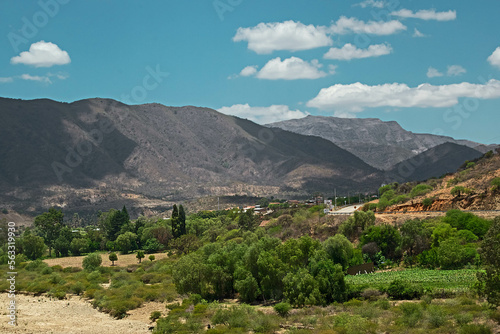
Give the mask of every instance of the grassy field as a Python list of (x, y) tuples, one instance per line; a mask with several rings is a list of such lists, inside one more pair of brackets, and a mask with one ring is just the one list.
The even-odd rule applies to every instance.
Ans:
[[(77, 256), (73, 257), (67, 257), (47, 259), (43, 261), (50, 266), (58, 265), (64, 268), (69, 267), (75, 267), (82, 268), (82, 262), (85, 256)], [(129, 265), (138, 263), (135, 253), (123, 255), (118, 254), (118, 261), (115, 261), (115, 266), (125, 267)], [(102, 262), (102, 266), (111, 267), (112, 263), (109, 259), (109, 253), (101, 253)], [(168, 257), (167, 253), (155, 253), (154, 255), (156, 260), (160, 260)], [(148, 259), (151, 254), (145, 254), (145, 258), (141, 261), (149, 261)]]

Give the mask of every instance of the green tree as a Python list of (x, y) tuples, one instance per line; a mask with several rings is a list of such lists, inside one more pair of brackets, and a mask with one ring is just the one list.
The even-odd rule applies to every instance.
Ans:
[(478, 272), (478, 280), (483, 285), (483, 289), (482, 293), (487, 296), (487, 300), (491, 305), (500, 306), (500, 217), (496, 217), (493, 222), (481, 245), (479, 252), (481, 256), (482, 261), (485, 266), (485, 272)]
[(286, 299), (293, 305), (299, 307), (307, 305), (320, 305), (324, 304), (323, 296), (321, 295), (318, 282), (304, 267), (295, 272), (290, 272), (283, 278), (284, 289), (283, 293)]
[(140, 264), (142, 260), (145, 256), (143, 251), (139, 250), (136, 255), (137, 260), (138, 258), (138, 260)]
[(252, 230), (255, 228), (256, 222), (256, 218), (252, 209), (250, 209), (245, 212), (240, 213), (238, 219), (238, 224), (242, 229), (247, 230)]
[(150, 255), (149, 258), (149, 259), (152, 263), (155, 259), (155, 255)]
[(89, 248), (89, 240), (85, 238), (75, 238), (71, 241), (70, 245), (70, 249), (73, 255), (77, 256), (87, 252)]
[(401, 240), (401, 236), (399, 231), (394, 227), (390, 225), (384, 225), (380, 226), (370, 226), (362, 235), (360, 239), (361, 245), (365, 245), (371, 242), (375, 242), (380, 249), (382, 253), (386, 258), (396, 259), (400, 256), (401, 247), (400, 249)]
[(43, 238), (38, 236), (34, 235), (28, 230), (23, 234), (22, 243), (23, 253), (31, 260), (35, 260), (39, 258), (44, 254), (45, 246)]
[(100, 254), (96, 253), (92, 253), (88, 255), (83, 259), (83, 267), (86, 271), (91, 272), (96, 270), (101, 266), (102, 260)]
[(354, 248), (352, 244), (344, 235), (340, 234), (336, 234), (335, 236), (329, 238), (323, 243), (323, 247), (326, 252), (328, 256), (333, 262), (341, 265), (343, 270), (346, 270), (349, 266), (349, 265), (354, 253)]
[(178, 221), (180, 233), (181, 236), (186, 234), (186, 216), (183, 205), (181, 204), (179, 207), (179, 216), (178, 214), (179, 223)]
[(114, 266), (114, 262), (118, 260), (117, 254), (113, 252), (109, 254), (109, 260), (112, 261), (112, 266)]
[(63, 226), (60, 231), (58, 238), (55, 241), (54, 245), (54, 249), (56, 253), (56, 256), (62, 255), (63, 256), (68, 256), (68, 254), (70, 250), (70, 246), (72, 239), (73, 241), (74, 235), (71, 229), (67, 226)]
[(181, 235), (181, 230), (179, 214), (179, 210), (176, 204), (174, 204), (171, 218), (171, 225), (173, 237), (176, 239), (180, 237), (182, 234)]
[(401, 238), (401, 247), (403, 252), (406, 252), (406, 255), (411, 258), (410, 260), (410, 264), (413, 264), (413, 257), (419, 254), (425, 250), (430, 249), (431, 241), (431, 231), (425, 227), (424, 222), (418, 219), (406, 221), (400, 228)]
[(120, 234), (116, 240), (116, 245), (117, 243), (118, 249), (124, 254), (128, 254), (131, 250), (135, 249), (137, 237), (138, 236), (134, 233), (130, 232), (125, 232), (124, 234)]
[(51, 251), (54, 246), (55, 240), (59, 237), (60, 229), (64, 226), (63, 221), (64, 216), (61, 210), (58, 210), (54, 208), (50, 208), (48, 212), (43, 213), (35, 218), (34, 224), (38, 231), (38, 234), (43, 238), (45, 243), (48, 247), (49, 251), (49, 258), (51, 255)]

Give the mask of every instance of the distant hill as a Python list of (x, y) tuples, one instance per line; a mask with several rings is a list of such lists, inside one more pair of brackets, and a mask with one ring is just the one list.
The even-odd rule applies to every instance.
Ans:
[(391, 178), (396, 181), (422, 181), (434, 177), (438, 177), (448, 173), (454, 173), (465, 161), (477, 159), (484, 154), (469, 147), (452, 143), (444, 143), (397, 164), (387, 173), (389, 179)]
[(0, 134), (0, 199), (9, 209), (13, 208), (20, 212), (34, 213), (54, 205), (69, 209), (94, 210), (124, 205), (135, 206), (140, 214), (146, 208), (153, 210), (164, 208), (175, 201), (212, 195), (287, 196), (304, 196), (317, 191), (331, 193), (334, 189), (364, 191), (377, 188), (382, 180), (382, 173), (352, 154), (323, 138), (302, 135), (279, 129), (270, 129), (242, 119), (225, 115), (211, 109), (194, 107), (168, 107), (158, 104), (129, 106), (109, 99), (89, 99), (66, 104), (46, 99), (28, 101), (0, 98), (0, 109), (2, 113), (2, 130)]
[(497, 145), (485, 145), (465, 140), (456, 140), (450, 137), (427, 134), (418, 134), (405, 130), (396, 121), (384, 122), (379, 119), (368, 118), (364, 119), (352, 118), (342, 118), (318, 116), (307, 116), (307, 117), (268, 124), (267, 127), (278, 128), (301, 134), (318, 136), (326, 139), (357, 156), (370, 165), (383, 170), (390, 170), (398, 163), (415, 156), (431, 148), (447, 142), (466, 146), (480, 151), (484, 153), (497, 147)]

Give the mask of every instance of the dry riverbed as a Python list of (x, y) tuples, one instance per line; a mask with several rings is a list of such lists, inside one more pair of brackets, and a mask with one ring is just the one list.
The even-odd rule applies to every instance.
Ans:
[(132, 333), (143, 334), (152, 333), (147, 329), (150, 325), (149, 316), (151, 312), (156, 310), (165, 311), (165, 303), (147, 303), (141, 308), (130, 311), (130, 317), (118, 320), (93, 308), (88, 302), (77, 296), (71, 296), (66, 300), (57, 300), (42, 296), (16, 295), (18, 325), (14, 327), (8, 324), (7, 307), (10, 300), (7, 294), (3, 293), (0, 296), (0, 312), (1, 316), (0, 333), (42, 333), (65, 334), (93, 334), (97, 333), (118, 334)]

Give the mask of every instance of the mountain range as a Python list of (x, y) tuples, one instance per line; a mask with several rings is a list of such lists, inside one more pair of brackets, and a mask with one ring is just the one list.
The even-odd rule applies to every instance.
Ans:
[(305, 135), (315, 135), (331, 141), (340, 147), (354, 154), (370, 165), (382, 170), (391, 170), (395, 165), (413, 157), (432, 148), (445, 143), (452, 143), (469, 147), (484, 153), (494, 149), (497, 145), (486, 145), (466, 140), (456, 140), (450, 137), (430, 134), (419, 134), (405, 130), (395, 121), (384, 122), (379, 119), (367, 118), (344, 118), (317, 116), (310, 115), (304, 118), (288, 120), (269, 124), (267, 126), (273, 128), (278, 128)]
[[(222, 114), (212, 109), (191, 106), (169, 107), (158, 104), (126, 105), (113, 100), (96, 98), (67, 103), (43, 99), (29, 101), (0, 98), (0, 111), (2, 118), (2, 130), (0, 134), (0, 199), (3, 206), (9, 209), (32, 215), (52, 206), (58, 206), (72, 211), (89, 212), (127, 205), (132, 213), (157, 212), (168, 208), (172, 203), (200, 197), (242, 195), (254, 196), (303, 197), (319, 192), (331, 194), (335, 188), (339, 192), (354, 191), (368, 192), (376, 189), (394, 173), (400, 182), (425, 175), (427, 163), (432, 163), (431, 176), (436, 176), (480, 155), (478, 143), (450, 140), (446, 146), (446, 137), (413, 134), (404, 130), (396, 122), (382, 122), (378, 120), (350, 120), (309, 117), (288, 122), (296, 125), (293, 132), (283, 122), (267, 127), (239, 118)], [(388, 155), (393, 151), (392, 165), (384, 165), (385, 171), (369, 157)], [(399, 171), (406, 158), (410, 164), (421, 161), (411, 176), (405, 176)], [(310, 132), (319, 119), (324, 129), (316, 133), (298, 134), (299, 122), (307, 122), (303, 128)], [(424, 153), (429, 148), (440, 149), (456, 156), (452, 162), (440, 152)], [(332, 135), (328, 133), (336, 121), (340, 122)], [(349, 146), (348, 133), (354, 138)], [(342, 138), (338, 144), (330, 138)]]

